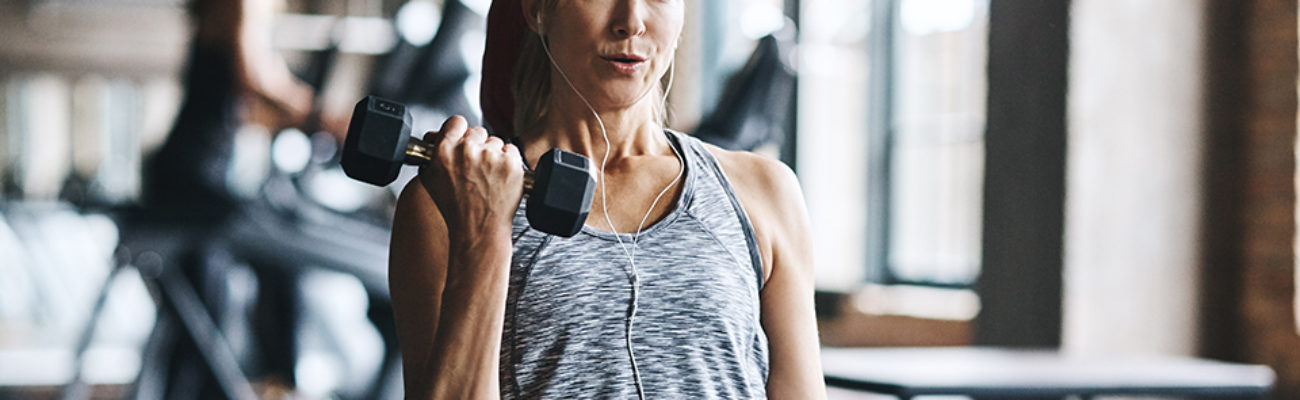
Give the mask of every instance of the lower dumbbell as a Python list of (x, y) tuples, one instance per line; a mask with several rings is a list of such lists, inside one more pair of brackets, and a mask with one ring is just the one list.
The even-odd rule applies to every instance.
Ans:
[[(400, 103), (368, 95), (356, 104), (347, 133), (340, 163), (348, 177), (379, 186), (386, 186), (396, 179), (403, 165), (417, 165), (428, 162), (435, 157), (432, 147), (427, 143), (410, 135), (412, 122), (411, 113)], [(573, 236), (581, 229), (589, 213), (595, 182), (589, 171), (590, 161), (583, 155), (553, 148), (538, 160), (536, 168), (525, 173), (526, 214), (531, 227), (543, 232), (565, 237)]]

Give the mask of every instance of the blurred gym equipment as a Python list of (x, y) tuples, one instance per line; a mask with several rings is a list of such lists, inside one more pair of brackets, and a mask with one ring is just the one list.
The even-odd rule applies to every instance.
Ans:
[(796, 77), (792, 54), (794, 43), (792, 30), (784, 30), (762, 37), (744, 66), (730, 77), (714, 111), (702, 120), (694, 135), (704, 141), (729, 150), (753, 150), (764, 143), (784, 141), (790, 113), (790, 105), (794, 95)]

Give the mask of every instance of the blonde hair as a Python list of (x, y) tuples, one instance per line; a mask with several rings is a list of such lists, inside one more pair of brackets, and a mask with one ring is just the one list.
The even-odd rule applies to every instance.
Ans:
[[(554, 85), (551, 80), (552, 64), (545, 49), (542, 36), (536, 32), (526, 32), (520, 46), (520, 54), (515, 64), (512, 82), (512, 89), (514, 108), (513, 119), (514, 137), (522, 137), (534, 133), (545, 121), (550, 110), (548, 106)], [(654, 106), (659, 125), (664, 126), (667, 119), (666, 107), (661, 106), (665, 90), (664, 77), (660, 77), (660, 86), (654, 90), (655, 99)], [(553, 11), (561, 0), (537, 0), (540, 10)]]

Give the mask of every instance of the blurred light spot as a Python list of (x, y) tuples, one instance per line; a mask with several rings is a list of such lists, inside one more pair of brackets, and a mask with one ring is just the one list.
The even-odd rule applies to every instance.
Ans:
[(961, 30), (969, 26), (974, 21), (978, 5), (977, 0), (904, 0), (901, 6), (900, 15), (904, 29), (908, 32), (915, 35), (923, 35)]
[(396, 15), (397, 30), (402, 38), (409, 43), (417, 47), (426, 45), (433, 39), (440, 24), (441, 20), (440, 12), (435, 5), (428, 1), (415, 0), (408, 2), (400, 7)]
[(226, 185), (231, 192), (243, 198), (250, 198), (256, 195), (265, 181), (269, 171), (270, 166), (268, 161), (270, 144), (269, 134), (266, 128), (256, 124), (245, 124), (236, 132), (232, 158), (226, 174)]
[(323, 164), (327, 163), (337, 155), (341, 145), (331, 133), (323, 131), (318, 131), (307, 137), (311, 147), (311, 162)]
[(395, 43), (396, 39), (393, 33), (394, 29), (391, 23), (385, 19), (374, 17), (343, 17), (341, 21), (341, 38), (338, 44), (339, 50), (346, 53), (365, 54), (373, 55), (386, 53)]
[(473, 30), (464, 33), (460, 39), (460, 49), (462, 57), (464, 57), (466, 64), (470, 71), (482, 71), (482, 62), (486, 38), (485, 34), (481, 31)]
[(306, 167), (312, 156), (312, 145), (309, 138), (302, 132), (294, 128), (290, 128), (278, 133), (272, 144), (272, 159), (273, 163), (279, 171), (291, 174), (300, 172)]
[(470, 9), (483, 16), (487, 15), (491, 2), (491, 0), (461, 0), (461, 3)]
[[(301, 286), (304, 294), (303, 302), (308, 309), (322, 311), (312, 318), (316, 332), (326, 332), (333, 338), (320, 343), (340, 369), (337, 386), (342, 388), (365, 387), (383, 364), (384, 341), (368, 318), (369, 297), (363, 284), (353, 275), (331, 271), (314, 271), (303, 274)], [(304, 337), (304, 348), (309, 349), (316, 341)]]
[(341, 169), (334, 168), (325, 170), (318, 174), (314, 175), (307, 186), (308, 191), (312, 198), (324, 205), (336, 211), (345, 212), (357, 211), (369, 201), (374, 191), (371, 187), (357, 181), (352, 180), (345, 175)]
[(782, 29), (785, 25), (786, 19), (782, 9), (769, 5), (751, 5), (740, 15), (740, 29), (743, 35), (751, 39), (757, 39)]
[(298, 389), (311, 398), (323, 398), (329, 393), (337, 389), (340, 385), (342, 368), (339, 361), (329, 354), (316, 351), (312, 351), (305, 354), (299, 358), (295, 365), (294, 373), (297, 378)]
[(140, 370), (142, 362), (139, 351), (134, 348), (125, 346), (102, 346), (89, 348), (84, 356), (81, 373), (84, 380), (91, 384), (117, 384), (131, 382), (135, 379)]

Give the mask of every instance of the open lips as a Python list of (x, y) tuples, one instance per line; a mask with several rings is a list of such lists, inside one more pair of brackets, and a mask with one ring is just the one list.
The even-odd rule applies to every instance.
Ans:
[(630, 74), (634, 72), (645, 64), (645, 58), (635, 54), (613, 54), (600, 57), (612, 65), (616, 71), (623, 73)]

